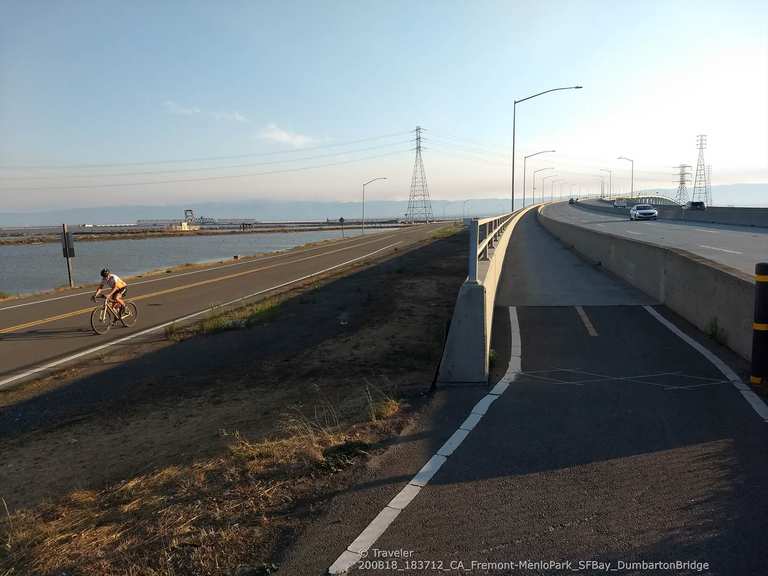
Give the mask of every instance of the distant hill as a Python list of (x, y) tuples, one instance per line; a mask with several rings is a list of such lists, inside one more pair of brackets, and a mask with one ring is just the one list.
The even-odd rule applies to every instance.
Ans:
[[(353, 202), (306, 202), (247, 201), (227, 203), (193, 203), (184, 205), (100, 207), (13, 213), (0, 213), (0, 226), (36, 226), (62, 224), (128, 224), (140, 219), (183, 219), (185, 209), (192, 208), (197, 216), (220, 218), (251, 218), (264, 221), (324, 220), (341, 218), (356, 219), (361, 217), (361, 204)], [(395, 218), (404, 216), (408, 207), (408, 201), (366, 201), (366, 218)], [(473, 199), (466, 203), (466, 214), (474, 216), (499, 213), (509, 209), (509, 199)], [(464, 203), (460, 201), (448, 201), (432, 200), (434, 217), (459, 217), (463, 215)]]
[[(183, 219), (184, 209), (192, 208), (196, 215), (218, 218), (250, 218), (267, 221), (318, 220), (345, 218), (360, 218), (360, 202), (321, 202), (301, 201), (293, 202), (260, 200), (226, 203), (197, 203), (160, 206), (137, 205), (133, 206), (77, 208), (45, 211), (0, 213), (0, 226), (25, 226), (66, 224), (128, 224), (140, 219)], [(434, 217), (461, 217), (466, 207), (466, 216), (482, 216), (504, 212), (509, 209), (509, 198), (483, 198), (464, 201), (432, 200)], [(768, 184), (738, 184), (732, 185), (713, 186), (712, 191), (715, 204), (727, 206), (768, 206)], [(385, 218), (402, 217), (407, 210), (408, 201), (372, 201), (366, 203), (366, 218)], [(671, 189), (643, 190), (650, 192), (674, 193)]]

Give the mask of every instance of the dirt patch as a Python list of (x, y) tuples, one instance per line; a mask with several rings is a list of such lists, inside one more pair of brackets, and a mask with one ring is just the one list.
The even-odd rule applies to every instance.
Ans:
[(5, 406), (0, 413), (6, 437), (0, 443), (0, 492), (11, 514), (6, 518), (0, 501), (0, 574), (100, 574), (204, 574), (267, 573), (278, 552), (293, 541), (304, 521), (318, 513), (329, 496), (350, 485), (352, 465), (383, 449), (382, 442), (400, 430), (423, 402), (439, 359), (443, 333), (466, 269), (466, 244), (464, 234), (439, 239), (398, 257), (332, 281), (280, 303), (278, 310), (252, 325), (187, 339), (95, 374), (75, 377), (70, 384)]

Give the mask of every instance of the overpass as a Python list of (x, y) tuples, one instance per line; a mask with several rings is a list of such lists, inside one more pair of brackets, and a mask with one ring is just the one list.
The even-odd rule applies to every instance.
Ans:
[[(668, 231), (650, 223), (642, 240), (601, 224), (578, 207), (555, 204), (470, 223), (470, 275), (457, 303), (440, 372), (436, 397), (420, 423), (368, 473), (354, 493), (337, 496), (326, 514), (306, 531), (282, 569), (290, 573), (408, 574), (481, 572), (494, 574), (578, 572), (757, 574), (764, 569), (766, 555), (762, 535), (768, 526), (768, 446), (765, 440), (768, 406), (749, 386), (747, 356), (733, 332), (719, 343), (694, 326), (705, 309), (719, 318), (747, 313), (755, 283), (737, 267), (678, 250), (665, 263), (649, 251), (673, 251), (666, 242)], [(733, 276), (731, 297), (746, 285), (740, 301), (705, 300), (712, 283), (727, 282), (725, 275)], [(653, 266), (661, 266), (670, 281), (687, 283), (657, 291), (643, 279), (660, 280)], [(683, 289), (699, 304), (692, 310), (679, 308), (673, 292)], [(465, 376), (488, 337), (489, 362)], [(634, 277), (608, 257), (612, 252), (616, 262), (646, 256), (648, 261), (634, 260)], [(749, 244), (748, 232), (730, 231), (727, 240)], [(714, 226), (701, 234), (724, 235)], [(487, 277), (496, 266), (498, 278)], [(503, 259), (503, 267), (487, 260)], [(485, 267), (477, 276), (472, 266)]]

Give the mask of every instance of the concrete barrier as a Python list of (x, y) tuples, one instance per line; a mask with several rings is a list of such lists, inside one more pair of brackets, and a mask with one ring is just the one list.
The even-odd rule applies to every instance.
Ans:
[(664, 247), (604, 232), (600, 232), (547, 216), (547, 208), (543, 207), (538, 214), (539, 221), (547, 230), (587, 259), (600, 265), (665, 305), (703, 331), (726, 345), (748, 361), (751, 355), (754, 296), (754, 279), (749, 275), (683, 250)]
[[(685, 210), (678, 206), (660, 205), (655, 205), (660, 219), (677, 220), (682, 221), (756, 227), (768, 227), (768, 208), (748, 207), (709, 207), (705, 210)], [(579, 207), (590, 210), (629, 218), (629, 208), (615, 208), (609, 203), (598, 201), (584, 201), (577, 203)]]
[(477, 232), (474, 233), (475, 244), (470, 233), (470, 274), (460, 289), (457, 299), (441, 361), (437, 383), (486, 383), (489, 375), (489, 355), (495, 300), (503, 263), (511, 236), (517, 223), (523, 215), (537, 206), (530, 206), (514, 213), (492, 243), (488, 244), (487, 252), (477, 244)]

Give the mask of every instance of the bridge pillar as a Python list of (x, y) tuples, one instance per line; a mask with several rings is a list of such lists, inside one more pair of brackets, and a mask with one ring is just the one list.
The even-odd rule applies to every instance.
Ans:
[(757, 263), (755, 269), (755, 296), (753, 332), (751, 383), (764, 391), (768, 391), (768, 263)]

